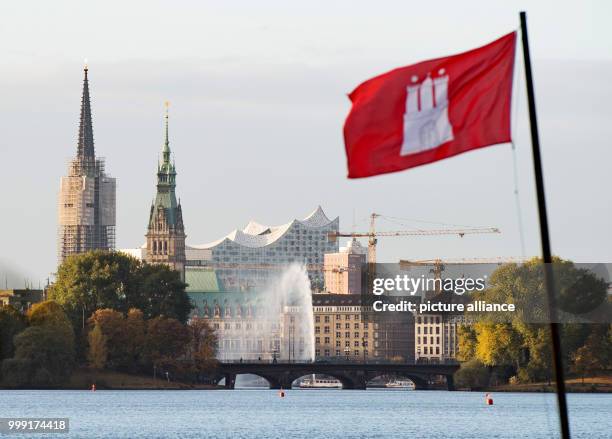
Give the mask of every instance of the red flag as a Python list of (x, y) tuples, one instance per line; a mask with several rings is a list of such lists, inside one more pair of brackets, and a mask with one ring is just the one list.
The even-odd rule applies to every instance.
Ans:
[(362, 83), (349, 96), (353, 104), (344, 126), (344, 134), (349, 173), (349, 178), (358, 178), (399, 171), (447, 158), (474, 149), (511, 141), (510, 116), (512, 83), (516, 36), (513, 32), (485, 46), (457, 55), (430, 60), (393, 70)]

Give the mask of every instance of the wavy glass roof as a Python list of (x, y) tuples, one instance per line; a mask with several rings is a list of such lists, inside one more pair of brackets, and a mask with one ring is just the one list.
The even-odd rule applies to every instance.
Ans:
[(210, 249), (220, 244), (226, 240), (246, 247), (257, 248), (265, 247), (277, 241), (289, 231), (295, 225), (300, 224), (308, 228), (320, 228), (328, 226), (338, 219), (330, 220), (325, 214), (319, 205), (312, 213), (302, 220), (295, 219), (288, 223), (277, 226), (270, 226), (251, 221), (242, 230), (236, 229), (224, 237), (220, 239), (210, 243), (199, 245), (190, 245), (189, 247), (196, 249)]

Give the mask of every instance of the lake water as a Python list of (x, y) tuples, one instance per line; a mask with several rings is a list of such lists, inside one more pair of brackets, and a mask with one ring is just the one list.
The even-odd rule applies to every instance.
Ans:
[[(374, 389), (365, 391), (320, 390), (295, 390), (286, 391), (286, 398), (280, 398), (277, 391), (266, 390), (154, 391), (0, 391), (0, 417), (66, 417), (70, 419), (70, 434), (38, 435), (19, 434), (11, 437), (102, 438), (319, 438), (437, 438), (558, 438), (555, 394), (494, 393), (494, 406), (485, 406), (483, 393), (474, 392), (416, 391)], [(612, 438), (612, 394), (570, 394), (569, 399), (573, 438)]]

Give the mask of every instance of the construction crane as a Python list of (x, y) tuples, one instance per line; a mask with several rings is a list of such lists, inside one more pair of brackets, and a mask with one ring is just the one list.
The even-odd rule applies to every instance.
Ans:
[(330, 232), (327, 237), (332, 243), (339, 237), (368, 237), (368, 264), (376, 264), (376, 248), (378, 237), (413, 236), (455, 235), (462, 237), (467, 234), (501, 233), (499, 229), (494, 227), (455, 228), (441, 229), (419, 229), (407, 230), (385, 231), (376, 231), (376, 218), (383, 216), (373, 212), (370, 217), (370, 227), (368, 232)]

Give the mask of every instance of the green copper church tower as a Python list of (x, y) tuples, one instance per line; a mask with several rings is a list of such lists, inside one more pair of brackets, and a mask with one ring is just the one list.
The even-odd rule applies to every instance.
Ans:
[(185, 236), (181, 205), (177, 200), (175, 192), (176, 184), (176, 172), (174, 163), (171, 159), (171, 153), (169, 145), (168, 122), (168, 103), (166, 103), (165, 122), (165, 138), (162, 150), (162, 157), (158, 164), (157, 177), (157, 191), (155, 199), (151, 207), (146, 238), (146, 249), (145, 260), (150, 263), (163, 263), (180, 272), (181, 277), (184, 281), (185, 253)]

